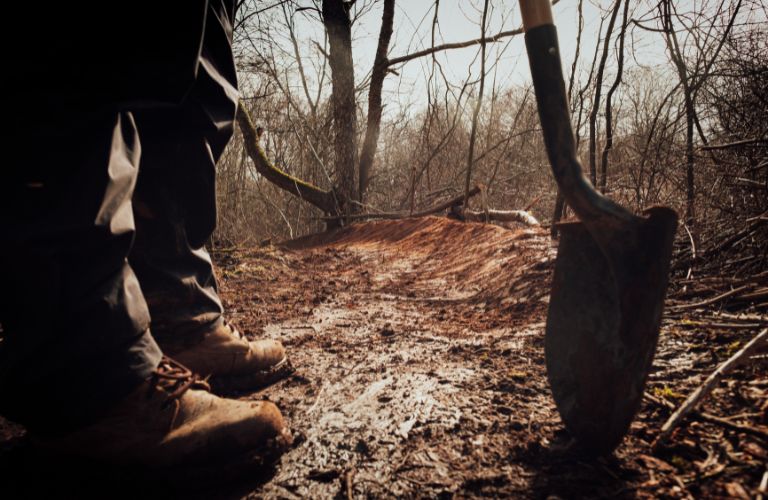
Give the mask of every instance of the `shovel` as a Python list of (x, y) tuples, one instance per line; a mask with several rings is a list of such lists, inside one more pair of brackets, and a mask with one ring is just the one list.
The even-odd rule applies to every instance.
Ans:
[(549, 0), (520, 0), (526, 43), (546, 150), (557, 184), (580, 221), (563, 223), (559, 227), (561, 233), (550, 298), (545, 339), (546, 366), (552, 393), (563, 422), (580, 450), (591, 455), (604, 455), (615, 449), (624, 437), (640, 405), (656, 347), (668, 280), (673, 240), (677, 224), (677, 214), (670, 208), (654, 207), (637, 216), (597, 192), (584, 176), (576, 154), (561, 66), (558, 42)]

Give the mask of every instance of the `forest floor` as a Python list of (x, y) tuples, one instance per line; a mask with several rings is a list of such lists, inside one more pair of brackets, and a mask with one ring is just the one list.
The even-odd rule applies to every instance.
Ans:
[[(726, 311), (722, 303), (685, 308), (700, 299), (674, 286), (645, 400), (629, 435), (613, 456), (591, 461), (564, 451), (566, 437), (547, 385), (543, 341), (550, 282), (556, 251), (545, 229), (508, 228), (433, 217), (357, 224), (335, 232), (295, 240), (285, 245), (220, 251), (215, 254), (223, 296), (229, 316), (247, 335), (280, 338), (289, 350), (296, 374), (263, 391), (239, 397), (274, 400), (284, 412), (296, 439), (273, 470), (245, 482), (225, 480), (192, 490), (96, 467), (85, 482), (83, 466), (43, 465), (29, 449), (17, 427), (0, 422), (0, 432), (8, 436), (0, 445), (0, 473), (13, 471), (16, 487), (29, 475), (54, 480), (60, 497), (81, 496), (94, 491), (83, 484), (123, 484), (112, 491), (182, 497), (229, 498), (471, 497), (478, 496), (552, 498), (659, 497), (715, 497), (756, 498), (761, 483), (768, 481), (768, 358), (760, 354), (725, 378), (663, 448), (653, 451), (650, 444), (671, 412), (704, 378), (768, 324), (766, 306), (741, 302)], [(722, 417), (716, 424), (701, 413)], [(46, 466), (59, 470), (52, 477)]]

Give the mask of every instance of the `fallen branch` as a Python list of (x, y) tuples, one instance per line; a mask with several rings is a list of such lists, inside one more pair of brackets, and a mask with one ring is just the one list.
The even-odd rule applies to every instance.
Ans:
[[(768, 442), (768, 432), (758, 428), (733, 422), (725, 418), (715, 416), (705, 412), (695, 410), (690, 413), (690, 416), (698, 420), (720, 426), (737, 432), (741, 432), (758, 437)], [(675, 405), (667, 400), (662, 398), (658, 398), (646, 393), (645, 398), (657, 405), (675, 411)]]
[(768, 142), (768, 139), (760, 138), (754, 139), (747, 139), (724, 144), (708, 145), (702, 146), (698, 149), (705, 150), (716, 150), (725, 149), (742, 146), (749, 145), (753, 145), (764, 144)]
[[(462, 204), (465, 196), (462, 194), (433, 207), (413, 214), (406, 212), (384, 212), (357, 214), (353, 214), (345, 216), (338, 215), (334, 216), (321, 217), (322, 220), (335, 220), (343, 217), (348, 220), (361, 219), (386, 219), (386, 220), (416, 217), (422, 217), (446, 210), (454, 206)], [(468, 192), (468, 198), (477, 195), (481, 190), (480, 186), (476, 186)]]
[(707, 255), (716, 255), (721, 253), (729, 248), (746, 236), (753, 232), (766, 221), (758, 218), (743, 230), (739, 231), (712, 249), (707, 250)]
[(765, 287), (749, 292), (737, 298), (744, 301), (753, 301), (761, 299), (768, 298), (768, 287)]
[(514, 222), (521, 223), (528, 226), (539, 226), (540, 222), (529, 212), (522, 210), (499, 210), (489, 209), (486, 211), (475, 211), (458, 209), (454, 213), (463, 220), (472, 221), (486, 221), (486, 220), (502, 222)]
[(703, 397), (710, 393), (722, 376), (748, 359), (750, 355), (762, 347), (768, 339), (768, 329), (764, 329), (749, 342), (740, 350), (725, 362), (718, 367), (686, 400), (677, 411), (674, 412), (662, 427), (659, 435), (652, 444), (655, 449), (666, 440), (687, 414), (694, 410), (696, 406)]
[(768, 189), (768, 185), (765, 184), (765, 182), (760, 182), (745, 178), (739, 177), (735, 178), (735, 182), (745, 185), (761, 189)]
[(697, 321), (686, 319), (677, 323), (678, 325), (684, 327), (706, 328), (723, 329), (756, 329), (765, 326), (765, 323), (727, 323), (719, 322)]
[(752, 314), (744, 313), (734, 314), (723, 312), (719, 312), (714, 316), (718, 318), (723, 318), (731, 320), (744, 321), (756, 321), (768, 324), (768, 316), (756, 314)]
[(752, 435), (760, 438), (768, 442), (768, 432), (762, 430), (758, 428), (740, 424), (733, 422), (725, 418), (719, 417), (703, 412), (695, 412), (695, 416), (702, 421), (721, 426), (728, 429)]
[(696, 308), (711, 305), (738, 294), (748, 290), (750, 290), (756, 286), (755, 284), (748, 284), (736, 288), (706, 300), (697, 303), (674, 306), (670, 308), (676, 311)]

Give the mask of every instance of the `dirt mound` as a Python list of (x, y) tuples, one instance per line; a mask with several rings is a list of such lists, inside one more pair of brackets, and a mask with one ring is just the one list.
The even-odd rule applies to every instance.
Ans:
[[(542, 316), (548, 300), (550, 278), (556, 252), (545, 231), (539, 228), (508, 229), (482, 223), (464, 223), (444, 218), (426, 217), (391, 221), (382, 221), (357, 224), (329, 233), (303, 238), (286, 243), (285, 248), (304, 251), (321, 249), (347, 251), (360, 255), (362, 265), (369, 265), (377, 270), (377, 288), (397, 294), (401, 292), (410, 298), (433, 299), (434, 305), (457, 301), (479, 305), (482, 312), (489, 311), (487, 319), (495, 327), (500, 313), (514, 324), (524, 324)], [(475, 319), (482, 320), (482, 314)]]

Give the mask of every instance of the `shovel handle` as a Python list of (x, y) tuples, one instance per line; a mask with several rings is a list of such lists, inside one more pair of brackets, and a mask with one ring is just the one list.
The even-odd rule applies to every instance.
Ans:
[(597, 240), (604, 240), (611, 228), (625, 228), (628, 222), (635, 222), (637, 217), (595, 190), (584, 174), (576, 155), (576, 149), (563, 77), (556, 29), (553, 22), (550, 0), (519, 0), (525, 33), (525, 39), (545, 145), (554, 176), (567, 202)]
[(541, 25), (553, 25), (553, 16), (550, 2), (547, 0), (519, 0), (524, 29), (526, 31)]

